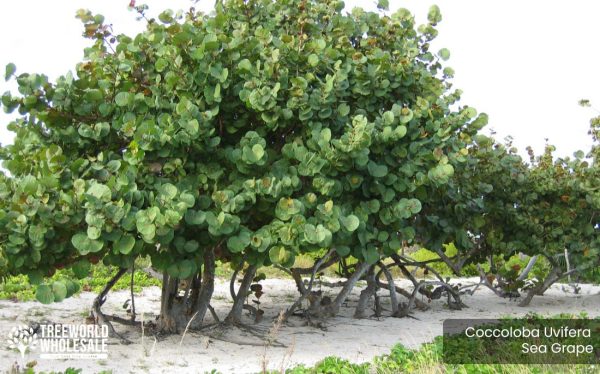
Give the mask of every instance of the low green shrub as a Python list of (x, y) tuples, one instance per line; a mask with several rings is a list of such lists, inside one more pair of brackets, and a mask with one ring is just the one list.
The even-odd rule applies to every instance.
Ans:
[[(35, 300), (35, 286), (32, 285), (26, 275), (8, 276), (4, 282), (0, 283), (0, 299), (4, 300), (25, 301)], [(96, 293), (100, 292), (116, 271), (116, 267), (99, 264), (92, 267), (89, 276), (79, 281), (80, 290), (89, 291)], [(140, 292), (143, 287), (154, 286), (160, 286), (160, 281), (141, 271), (136, 271), (134, 275), (134, 292)], [(74, 275), (70, 269), (63, 269), (58, 271), (49, 279), (53, 281), (65, 279), (75, 279)], [(129, 275), (121, 278), (115, 285), (112, 290), (121, 290), (130, 288), (131, 276)]]

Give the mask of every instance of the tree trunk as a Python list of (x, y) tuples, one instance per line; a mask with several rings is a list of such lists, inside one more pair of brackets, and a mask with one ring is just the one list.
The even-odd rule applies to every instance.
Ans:
[(573, 273), (577, 270), (576, 269), (572, 269), (566, 272), (561, 272), (560, 268), (554, 266), (550, 273), (543, 282), (538, 284), (537, 286), (530, 290), (526, 296), (518, 305), (522, 307), (528, 306), (532, 299), (536, 295), (541, 295), (556, 282), (560, 280), (560, 279)]
[(121, 277), (127, 272), (127, 268), (120, 268), (117, 272), (107, 283), (102, 291), (98, 295), (94, 300), (91, 312), (91, 316), (95, 321), (99, 325), (106, 325), (109, 329), (111, 336), (115, 336), (119, 337), (123, 342), (129, 342), (120, 336), (116, 331), (112, 325), (109, 318), (103, 314), (101, 310), (101, 306), (105, 303), (106, 299), (108, 293)]
[(200, 327), (204, 319), (210, 303), (214, 289), (215, 265), (215, 260), (214, 249), (212, 248), (204, 253), (204, 265), (201, 287), (194, 308), (196, 314), (192, 326), (196, 327)]
[(178, 333), (178, 326), (176, 315), (176, 313), (173, 308), (178, 291), (179, 281), (177, 278), (170, 277), (165, 271), (163, 274), (163, 280), (161, 298), (161, 310), (157, 325), (158, 329), (161, 333)]
[(361, 291), (358, 303), (355, 310), (354, 317), (359, 319), (366, 318), (365, 312), (368, 306), (369, 300), (377, 293), (377, 288), (373, 266), (371, 266), (368, 270), (366, 278), (367, 278), (367, 287)]
[[(215, 261), (214, 248), (205, 249), (202, 271), (186, 280), (185, 286), (180, 285), (180, 279), (169, 276), (166, 272), (163, 275), (160, 314), (157, 323), (158, 331), (166, 334), (179, 333), (189, 328), (194, 329), (201, 327), (207, 312), (210, 308), (210, 303), (214, 289), (215, 267)], [(183, 296), (178, 295), (181, 288), (184, 292)]]
[(333, 302), (329, 306), (327, 311), (329, 316), (334, 316), (338, 314), (342, 304), (343, 304), (351, 292), (353, 288), (357, 281), (361, 278), (364, 273), (370, 266), (365, 262), (357, 264), (354, 273), (350, 276), (348, 280)]
[(225, 320), (225, 323), (230, 324), (240, 324), (243, 310), (245, 304), (245, 300), (248, 294), (248, 291), (257, 271), (258, 267), (257, 265), (250, 265), (246, 270), (240, 286), (238, 291), (234, 298), (234, 303), (232, 308)]

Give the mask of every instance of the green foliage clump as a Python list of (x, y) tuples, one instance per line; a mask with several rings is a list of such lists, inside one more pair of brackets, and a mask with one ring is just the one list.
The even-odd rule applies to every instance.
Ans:
[(0, 299), (5, 300), (25, 301), (29, 301), (35, 299), (35, 287), (31, 285), (26, 275), (14, 275), (6, 278), (0, 285)]
[[(80, 281), (82, 289), (96, 293), (99, 293), (104, 288), (106, 284), (114, 275), (116, 268), (112, 266), (97, 266), (93, 268), (90, 276)], [(136, 271), (134, 274), (134, 292), (141, 292), (143, 287), (156, 286), (160, 286), (161, 282), (157, 279), (150, 276), (142, 271)], [(113, 288), (115, 290), (121, 290), (130, 289), (131, 285), (131, 274), (128, 275), (118, 280)]]
[[(410, 258), (418, 262), (424, 262), (432, 260), (440, 260), (439, 262), (434, 262), (429, 264), (430, 267), (442, 275), (452, 275), (452, 271), (448, 265), (442, 261), (437, 253), (431, 251), (425, 248), (422, 248), (411, 254)], [(458, 254), (458, 250), (453, 243), (443, 245), (444, 252), (450, 259)]]

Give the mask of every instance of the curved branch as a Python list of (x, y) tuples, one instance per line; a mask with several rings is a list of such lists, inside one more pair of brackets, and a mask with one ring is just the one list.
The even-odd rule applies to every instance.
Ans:
[[(390, 298), (392, 309), (392, 316), (396, 316), (398, 314), (399, 304), (398, 298), (396, 293), (395, 284), (393, 278), (386, 265), (379, 260), (378, 265), (380, 268), (380, 272), (383, 272), (387, 280), (388, 284), (388, 289), (390, 294)], [(379, 277), (380, 273), (377, 274), (377, 280)]]
[(239, 269), (235, 269), (230, 280), (230, 294), (233, 300), (235, 300), (236, 299), (235, 284), (236, 279), (239, 272)]
[[(120, 268), (117, 272), (107, 283), (101, 292), (97, 296), (94, 300), (92, 307), (91, 316), (93, 317), (97, 324), (101, 325), (103, 324), (107, 326), (111, 334), (118, 337), (125, 343), (130, 343), (130, 341), (118, 334), (110, 321), (113, 320), (118, 321), (113, 317), (109, 317), (103, 314), (101, 310), (101, 306), (105, 303), (107, 294), (114, 286), (121, 277), (127, 272), (127, 268)], [(118, 319), (121, 320), (127, 321), (128, 325), (132, 323), (132, 320)]]
[(421, 281), (418, 286), (414, 289), (408, 304), (406, 310), (409, 311), (413, 308), (417, 294), (422, 287), (428, 285), (438, 285), (444, 287), (447, 291), (449, 296), (447, 297), (450, 299), (450, 295), (455, 299), (455, 303), (451, 304), (449, 299), (448, 302), (448, 307), (455, 309), (460, 309), (463, 307), (467, 307), (461, 300), (459, 295), (450, 285), (445, 282), (441, 281)]
[(518, 277), (516, 280), (519, 281), (523, 281), (527, 276), (532, 269), (536, 262), (538, 257), (538, 255), (534, 255), (536, 256), (531, 257), (528, 263), (523, 271)]
[(558, 267), (553, 267), (550, 273), (543, 282), (539, 284), (528, 292), (527, 296), (518, 304), (522, 307), (528, 306), (532, 299), (536, 295), (541, 295), (551, 286), (556, 282), (564, 277), (577, 272), (577, 269), (572, 269), (562, 273)]
[(304, 286), (301, 276), (302, 272), (308, 269), (292, 268), (290, 272), (296, 283), (298, 290), (302, 295), (286, 310), (282, 317), (284, 321), (288, 319), (302, 304), (302, 303), (311, 293), (314, 280), (316, 274), (319, 270), (324, 264), (328, 264), (332, 260), (337, 260), (337, 256), (332, 257), (329, 262), (325, 262), (326, 259), (332, 255), (335, 250), (334, 248), (331, 248), (323, 257), (316, 262), (312, 268), (311, 278), (307, 287)]

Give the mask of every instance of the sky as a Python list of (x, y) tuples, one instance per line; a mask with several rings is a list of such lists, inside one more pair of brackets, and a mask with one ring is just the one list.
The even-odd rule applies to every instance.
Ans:
[[(570, 156), (577, 150), (589, 150), (592, 140), (587, 134), (590, 118), (598, 114), (591, 109), (579, 107), (578, 100), (590, 99), (593, 105), (600, 108), (600, 54), (597, 18), (600, 13), (600, 1), (594, 0), (503, 0), (390, 0), (389, 14), (403, 7), (414, 13), (418, 24), (425, 23), (428, 9), (432, 4), (438, 4), (444, 20), (438, 25), (439, 35), (432, 45), (432, 52), (444, 47), (451, 51), (451, 59), (445, 63), (455, 70), (454, 87), (463, 90), (461, 102), (489, 115), (490, 123), (483, 132), (495, 131), (498, 139), (511, 135), (521, 154), (525, 155), (525, 147), (531, 145), (537, 153), (542, 153), (546, 139), (557, 148), (557, 156)], [(129, 0), (52, 0), (21, 0), (3, 2), (0, 12), (0, 71), (3, 75), (5, 65), (10, 62), (17, 64), (17, 72), (43, 73), (54, 79), (70, 70), (83, 58), (83, 49), (90, 41), (81, 37), (82, 26), (75, 16), (76, 9), (85, 8), (104, 15), (116, 33), (134, 34), (144, 29), (144, 23), (136, 21), (136, 13), (128, 9)], [(166, 8), (187, 9), (192, 5), (207, 12), (213, 8), (214, 0), (169, 0), (137, 0), (150, 6), (149, 15), (156, 15)], [(13, 135), (5, 129), (12, 117), (0, 112), (0, 144), (10, 143)], [(357, 6), (374, 11), (375, 0), (347, 0), (346, 9)], [(0, 78), (0, 94), (10, 89), (16, 92), (15, 85)]]

